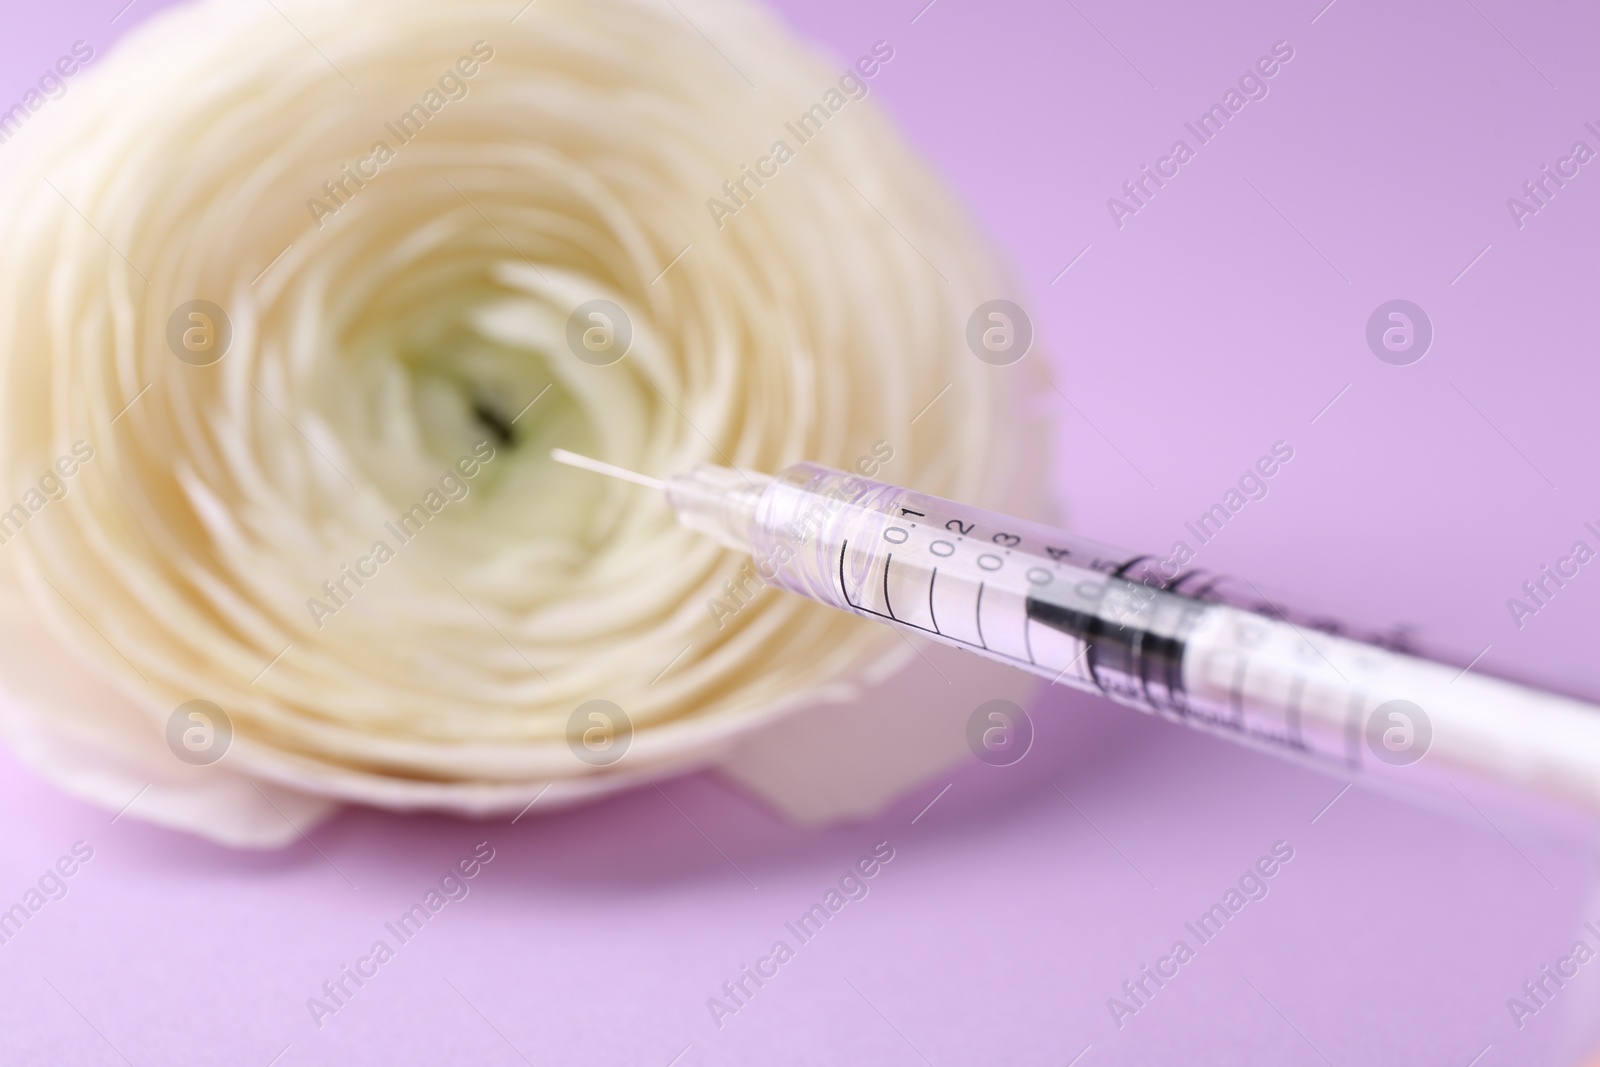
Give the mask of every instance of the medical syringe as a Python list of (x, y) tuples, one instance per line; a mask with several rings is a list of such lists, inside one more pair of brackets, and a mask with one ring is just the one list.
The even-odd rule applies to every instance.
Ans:
[(1052, 528), (805, 462), (769, 475), (706, 464), (661, 480), (558, 449), (551, 456), (561, 462), (661, 490), (681, 524), (751, 556), (760, 579), (804, 597), (1196, 727), (1339, 771), (1404, 775), (1448, 788), (1457, 774), (1542, 793), (1600, 813), (1600, 708), (1317, 628), (1286, 613), (1259, 592), (1203, 572), (1178, 570), (1157, 557), (1123, 554)]

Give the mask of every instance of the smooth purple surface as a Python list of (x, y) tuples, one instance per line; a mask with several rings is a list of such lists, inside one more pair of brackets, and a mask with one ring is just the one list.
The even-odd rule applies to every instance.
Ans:
[[(237, 854), (76, 803), (0, 755), (0, 907), (8, 906), (80, 838), (95, 856), (0, 954), (0, 1062), (35, 1064), (497, 1064), (1370, 1064), (1567, 1064), (1594, 1052), (1598, 962), (1519, 1031), (1505, 1001), (1600, 917), (1592, 844), (1576, 835), (1495, 829), (1473, 811), (1430, 813), (1354, 788), (1323, 813), (1339, 782), (1059, 689), (1032, 708), (1039, 739), (1025, 761), (1003, 770), (972, 763), (916, 792), (872, 824), (804, 833), (707, 775), (551, 817), (481, 823), (350, 811), (279, 855)], [(1491, 669), (1594, 697), (1600, 575), (1585, 571), (1519, 631), (1504, 602), (1600, 517), (1594, 415), (1600, 162), (1591, 163), (1519, 231), (1504, 202), (1580, 137), (1600, 150), (1595, 15), (1574, 3), (1438, 2), (1191, 5), (905, 3), (787, 2), (777, 5), (797, 31), (847, 60), (885, 38), (897, 52), (872, 89), (1010, 257), (1070, 404), (1059, 403), (1058, 483), (1076, 528), (1113, 542), (1163, 549), (1277, 439), (1293, 443), (1295, 460), (1202, 554), (1202, 561), (1374, 621), (1408, 621)], [(102, 49), (157, 4), (76, 1), (11, 13), (0, 49), (0, 102), (12, 100), (78, 37)], [(1217, 138), (1119, 230), (1105, 204), (1278, 39), (1296, 56)], [(1296, 853), (1252, 904), (1119, 1031), (1106, 1004), (1279, 839)], [(305, 1003), (481, 839), (497, 858), (320, 1030)], [(719, 1031), (705, 1004), (880, 839), (895, 848), (894, 860)], [(1425, 307), (1437, 331), (1430, 354), (1409, 368), (1380, 363), (1363, 340), (1368, 314), (1396, 296)]]

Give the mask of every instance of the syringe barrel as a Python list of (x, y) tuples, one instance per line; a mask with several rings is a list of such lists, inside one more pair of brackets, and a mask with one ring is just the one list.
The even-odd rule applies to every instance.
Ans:
[(1592, 706), (1402, 653), (1393, 640), (1341, 637), (1327, 622), (1287, 614), (1251, 586), (1230, 583), (1185, 568), (1181, 559), (1123, 554), (1052, 528), (812, 464), (797, 464), (774, 476), (755, 501), (748, 536), (757, 575), (780, 588), (1156, 714), (1332, 768), (1447, 781), (1456, 771), (1535, 788), (1600, 811), (1600, 715)]

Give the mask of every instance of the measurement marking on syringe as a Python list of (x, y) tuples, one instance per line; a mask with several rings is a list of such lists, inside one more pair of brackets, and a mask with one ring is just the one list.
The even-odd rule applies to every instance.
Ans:
[(1362, 726), (1361, 727), (1362, 713), (1367, 699), (1363, 692), (1357, 691), (1352, 693), (1347, 705), (1346, 722), (1346, 739), (1347, 765), (1354, 769), (1361, 769), (1363, 765), (1361, 738)]
[(1301, 718), (1301, 703), (1307, 681), (1306, 675), (1302, 673), (1296, 675), (1291, 688), (1286, 710), (1286, 716), (1291, 737), (1297, 742), (1303, 745), (1303, 736)]
[(1153, 707), (1161, 704), (1150, 691), (1150, 679), (1149, 674), (1151, 657), (1146, 654), (1146, 639), (1151, 636), (1148, 631), (1141, 629), (1136, 635), (1131, 647), (1131, 655), (1136, 666), (1136, 672), (1145, 701)]
[(982, 599), (985, 586), (985, 583), (980, 582), (977, 593), (976, 604), (974, 618), (981, 647), (988, 651), (988, 647), (982, 631), (981, 612)]
[(1245, 725), (1245, 716), (1242, 695), (1242, 689), (1244, 678), (1248, 665), (1248, 661), (1245, 657), (1241, 656), (1238, 662), (1230, 690), (1230, 701), (1234, 711), (1237, 726), (1242, 730)]

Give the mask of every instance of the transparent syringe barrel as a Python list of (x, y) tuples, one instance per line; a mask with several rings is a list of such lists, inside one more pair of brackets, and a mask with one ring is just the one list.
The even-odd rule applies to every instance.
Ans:
[(1600, 810), (1600, 715), (1589, 705), (1405, 654), (1381, 638), (1354, 639), (1325, 631), (1334, 624), (1287, 614), (1260, 594), (1154, 557), (1121, 554), (1061, 531), (815, 465), (801, 463), (777, 474), (754, 501), (749, 537), (756, 571), (764, 580), (793, 592), (1168, 718), (1343, 769), (1395, 772), (1426, 754), (1432, 772), (1466, 773), (1540, 788)]

